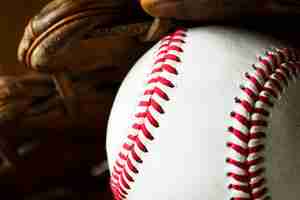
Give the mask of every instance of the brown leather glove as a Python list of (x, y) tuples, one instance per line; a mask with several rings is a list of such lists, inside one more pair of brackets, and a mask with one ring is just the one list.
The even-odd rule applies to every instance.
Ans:
[(140, 0), (142, 6), (146, 12), (155, 17), (168, 18), (172, 18), (189, 20), (193, 20), (205, 22), (210, 21), (218, 21), (237, 20), (243, 17), (252, 17), (259, 16), (257, 17), (280, 15), (285, 15), (300, 14), (300, 2), (297, 0)]
[[(0, 76), (0, 125), (8, 121), (17, 120), (21, 126), (46, 128), (57, 129), (70, 127), (77, 123), (88, 126), (97, 126), (97, 122), (95, 125), (88, 125), (97, 119), (90, 119), (99, 115), (106, 115), (113, 100), (117, 88), (128, 70), (127, 68), (121, 69), (111, 67), (109, 68), (103, 68), (87, 72), (73, 72), (66, 73), (66, 75), (73, 86), (77, 99), (72, 99), (78, 101), (78, 106), (79, 116), (82, 116), (82, 120), (80, 117), (74, 122), (65, 115), (66, 111), (54, 82), (50, 75), (33, 72), (18, 76)], [(53, 120), (51, 124), (47, 123), (52, 120)], [(59, 116), (59, 120), (55, 117)]]
[[(71, 66), (67, 61), (60, 62), (61, 58), (64, 58), (73, 51), (74, 46), (78, 45), (82, 40), (90, 38), (125, 37), (131, 37), (140, 36), (148, 32), (153, 20), (152, 17), (147, 16), (140, 8), (138, 3), (126, 0), (54, 0), (46, 6), (34, 17), (30, 21), (25, 29), (24, 36), (19, 45), (18, 56), (19, 60), (28, 66), (41, 71), (48, 71), (52, 72), (56, 71), (73, 70), (89, 70), (91, 66)], [(118, 48), (123, 49), (123, 54), (127, 54), (135, 55), (136, 51), (128, 51), (128, 47), (119, 45)], [(145, 45), (133, 42), (131, 49), (137, 49), (141, 48)], [(101, 51), (101, 46), (98, 47)]]
[[(105, 135), (104, 133), (109, 112), (117, 89), (121, 81), (129, 69), (125, 68), (122, 70), (111, 67), (85, 72), (70, 72), (66, 74), (73, 86), (77, 98), (70, 101), (77, 101), (77, 106), (78, 116), (75, 118), (70, 118), (66, 113), (66, 109), (53, 80), (50, 75), (34, 72), (29, 72), (23, 75), (15, 76), (6, 76), (4, 75), (0, 77), (0, 126), (1, 130), (0, 141), (0, 176), (14, 174), (15, 166), (19, 167), (18, 171), (23, 177), (25, 168), (37, 178), (43, 174), (47, 177), (50, 172), (44, 171), (39, 171), (35, 172), (32, 167), (40, 166), (47, 167), (50, 161), (36, 165), (37, 160), (32, 158), (30, 161), (24, 161), (24, 158), (31, 158), (31, 153), (39, 154), (39, 159), (44, 157), (37, 152), (37, 149), (42, 149), (50, 154), (54, 152), (48, 145), (50, 140), (55, 146), (60, 140), (65, 139), (59, 144), (63, 147), (65, 142), (70, 142), (70, 147), (69, 152), (74, 155), (73, 143), (72, 142), (74, 138), (79, 137), (88, 138), (97, 136), (98, 140), (93, 142), (98, 143), (100, 150), (96, 153), (100, 155), (99, 160), (104, 160), (104, 147)], [(61, 160), (59, 166), (55, 165), (57, 171), (63, 170), (62, 166), (71, 164), (85, 158), (82, 154), (75, 153), (75, 158), (69, 161)], [(94, 147), (94, 143), (88, 140), (88, 145)], [(51, 162), (57, 162), (57, 158), (53, 158)], [(61, 154), (61, 152), (55, 150), (56, 154)], [(27, 185), (34, 184), (27, 181)], [(26, 162), (28, 167), (23, 168)], [(95, 160), (96, 156), (90, 158)], [(21, 180), (28, 180), (29, 177)], [(80, 143), (81, 147), (85, 144)]]

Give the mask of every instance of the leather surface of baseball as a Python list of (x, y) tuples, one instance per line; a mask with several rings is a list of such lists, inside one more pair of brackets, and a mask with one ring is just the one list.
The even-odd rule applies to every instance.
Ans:
[(299, 196), (300, 159), (298, 155), (300, 144), (300, 120), (299, 71), (299, 62), (296, 50), (286, 44), (266, 35), (246, 30), (227, 27), (203, 27), (185, 30), (180, 29), (162, 39), (138, 61), (129, 73), (120, 88), (112, 109), (107, 130), (107, 150), (111, 179), (111, 186), (115, 199), (144, 200), (183, 200), (197, 200), (202, 199), (211, 200), (222, 199), (243, 200), (266, 199), (270, 197), (275, 200), (289, 199), (296, 200)]

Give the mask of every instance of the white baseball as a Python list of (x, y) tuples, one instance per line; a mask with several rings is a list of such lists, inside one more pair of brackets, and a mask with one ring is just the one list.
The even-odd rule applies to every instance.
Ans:
[(300, 148), (300, 82), (296, 81), (300, 70), (296, 50), (281, 42), (266, 35), (245, 30), (226, 27), (201, 27), (187, 30), (179, 30), (163, 39), (144, 55), (135, 65), (125, 79), (114, 102), (109, 121), (107, 133), (107, 150), (111, 179), (110, 183), (115, 199), (144, 200), (251, 200), (257, 199), (296, 200), (300, 198), (300, 157), (298, 153)]

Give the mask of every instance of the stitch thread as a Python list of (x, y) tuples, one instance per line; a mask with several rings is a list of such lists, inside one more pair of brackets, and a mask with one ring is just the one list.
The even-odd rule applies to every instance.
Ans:
[[(160, 103), (161, 101), (166, 102), (170, 100), (168, 93), (165, 88), (171, 89), (175, 87), (174, 81), (164, 74), (170, 74), (174, 76), (178, 76), (177, 64), (181, 63), (180, 55), (183, 51), (182, 46), (185, 42), (186, 33), (186, 29), (180, 29), (172, 34), (163, 38), (160, 43), (159, 52), (155, 55), (156, 57), (153, 67), (146, 85), (148, 89), (144, 89), (143, 100), (138, 103), (139, 111), (134, 115), (136, 120), (129, 131), (129, 134), (119, 153), (113, 168), (110, 183), (111, 189), (116, 200), (122, 200), (126, 198), (131, 189), (134, 182), (138, 175), (140, 166), (143, 162), (143, 154), (148, 153), (147, 144), (155, 139), (154, 136), (153, 130), (159, 127), (159, 120), (155, 116), (164, 114), (165, 112), (164, 106)], [(160, 101), (156, 100), (158, 97)]]
[(232, 125), (228, 127), (229, 139), (227, 146), (229, 151), (226, 160), (227, 165), (229, 168), (227, 175), (229, 182), (228, 188), (230, 191), (230, 200), (264, 200), (272, 198), (268, 192), (266, 176), (262, 173), (266, 170), (264, 166), (264, 156), (262, 155), (265, 145), (264, 140), (267, 136), (266, 129), (268, 125), (268, 118), (274, 104), (282, 93), (284, 88), (288, 87), (290, 81), (298, 78), (300, 67), (299, 60), (296, 50), (284, 48), (282, 49), (276, 49), (266, 52), (265, 56), (258, 58), (258, 62), (252, 66), (253, 71), (245, 74), (246, 81), (241, 87), (241, 92), (240, 96), (235, 98), (236, 105), (234, 110), (230, 113)]

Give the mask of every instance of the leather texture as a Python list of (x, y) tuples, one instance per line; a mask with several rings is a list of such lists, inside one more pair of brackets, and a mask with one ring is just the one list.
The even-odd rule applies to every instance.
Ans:
[[(101, 1), (91, 0), (87, 1), (55, 0), (46, 5), (39, 13), (30, 20), (25, 30), (23, 38), (20, 43), (18, 53), (19, 60), (28, 66), (41, 71), (49, 71), (49, 72), (66, 70), (68, 67), (60, 65), (59, 60), (65, 56), (66, 52), (71, 51), (73, 46), (76, 45), (88, 35), (92, 33), (96, 27), (111, 27), (117, 24), (128, 24), (134, 20), (129, 14), (134, 11), (127, 9), (130, 4), (126, 1)], [(84, 66), (77, 66), (77, 69), (74, 66), (68, 70), (76, 70), (81, 67), (84, 68)], [(84, 69), (88, 68), (86, 65)], [(62, 64), (67, 65), (67, 63)]]
[(149, 14), (155, 17), (170, 18), (182, 19), (187, 20), (196, 20), (204, 22), (211, 21), (217, 21), (240, 20), (246, 17), (260, 17), (280, 15), (299, 15), (299, 3), (295, 0), (253, 0), (255, 1), (247, 0), (140, 0), (141, 4), (145, 11)]

